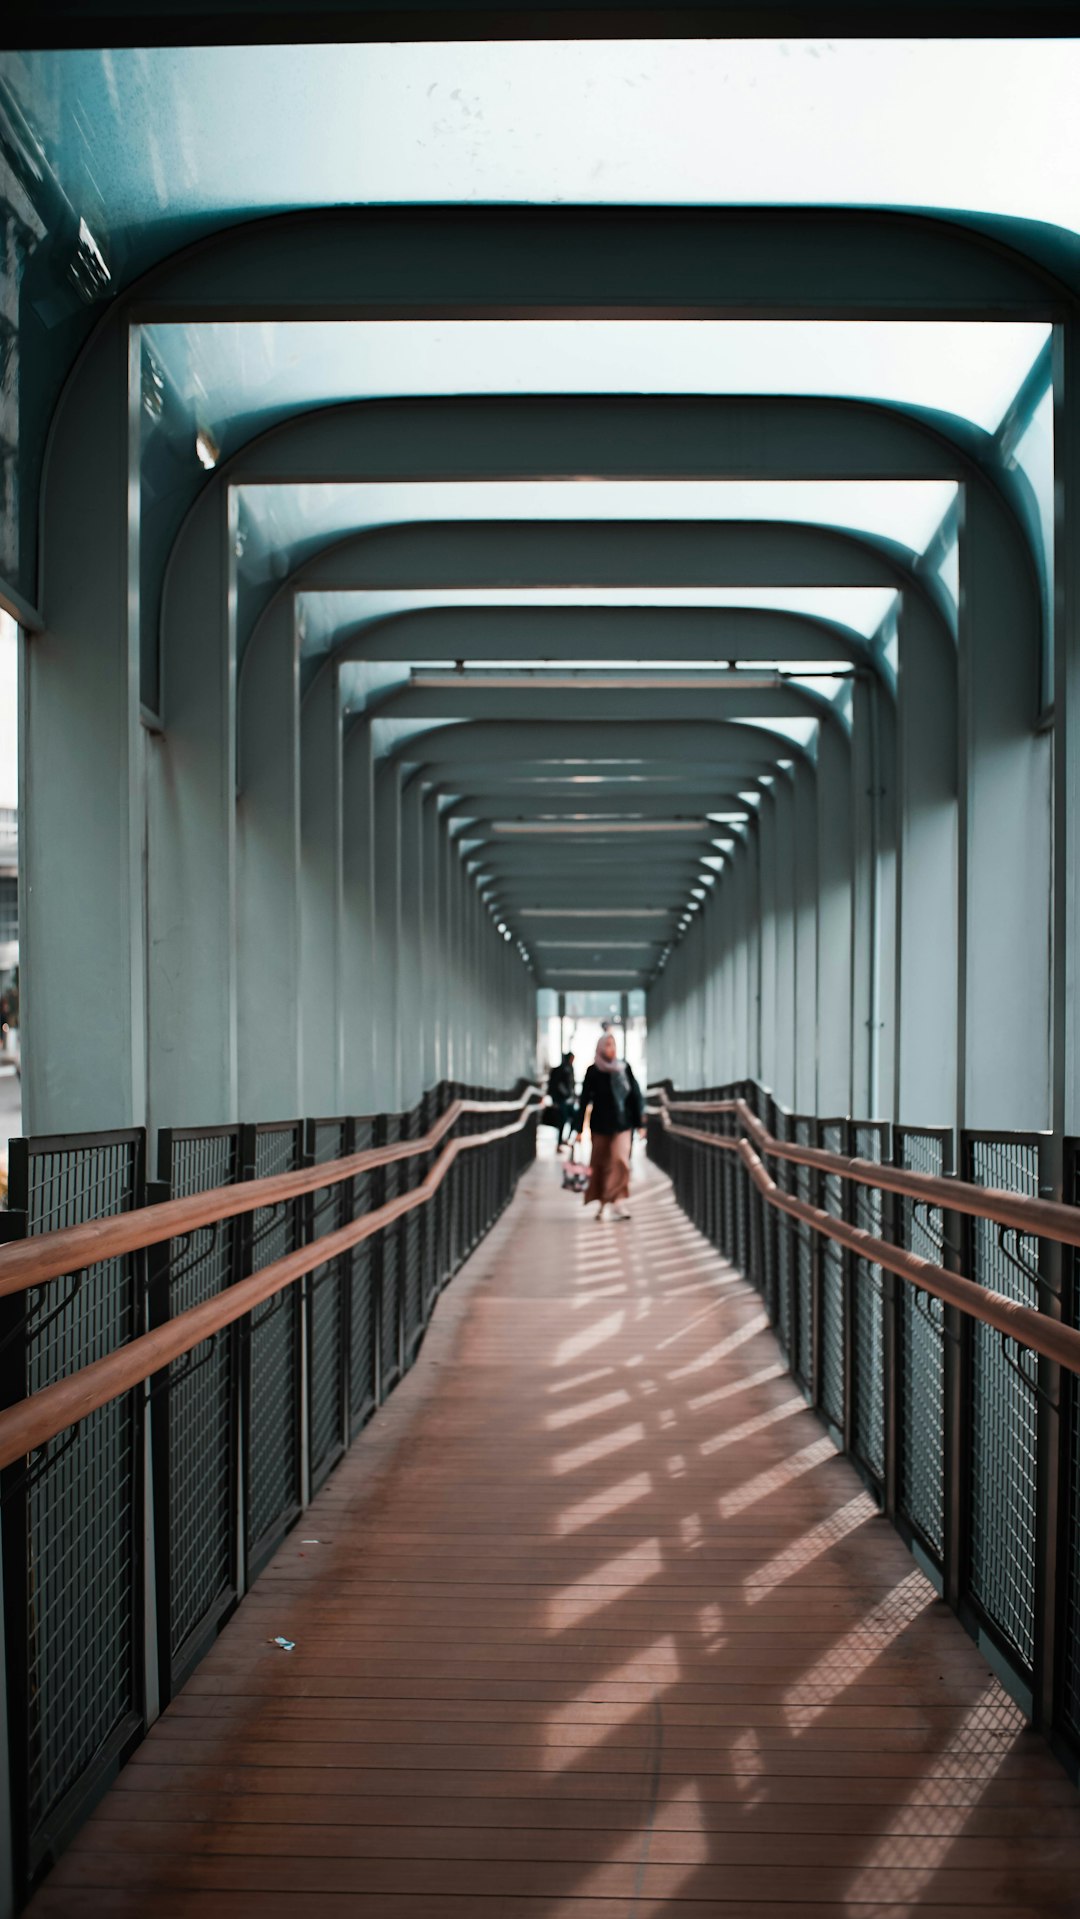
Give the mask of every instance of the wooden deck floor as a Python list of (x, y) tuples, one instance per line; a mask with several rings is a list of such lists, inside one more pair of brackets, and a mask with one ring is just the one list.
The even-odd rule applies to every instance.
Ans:
[[(640, 1183), (633, 1223), (597, 1226), (560, 1187), (550, 1160), (531, 1171), (514, 1205), (443, 1300), (416, 1370), (343, 1465), (33, 1903), (32, 1919), (293, 1919), (650, 1919), (650, 1915), (941, 1914), (992, 1909), (997, 1919), (1080, 1912), (1080, 1800), (905, 1552), (786, 1377), (756, 1297), (685, 1222), (655, 1172)], [(290, 1655), (268, 1643), (279, 1633), (297, 1641)]]

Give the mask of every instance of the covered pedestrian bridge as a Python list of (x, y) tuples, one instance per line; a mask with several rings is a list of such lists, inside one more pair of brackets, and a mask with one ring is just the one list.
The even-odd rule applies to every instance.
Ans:
[[(0, 1491), (4, 1656), (0, 1913), (79, 1914), (622, 1915), (790, 1910), (1080, 1912), (1080, 1343), (1077, 1026), (1080, 652), (1080, 213), (1016, 63), (1055, 101), (1077, 62), (1073, 44), (880, 46), (761, 42), (433, 36), (427, 14), (395, 44), (136, 45), (112, 15), (98, 45), (51, 0), (40, 45), (0, 54), (1, 602), (19, 627), (22, 1140), (12, 1142), (0, 1261)], [(541, 1151), (538, 1011), (595, 989), (647, 1009), (650, 1102), (631, 1224), (597, 1228)], [(934, 133), (897, 169), (899, 120), (967, 77), (966, 57), (1036, 163), (1007, 183), (973, 137), (959, 178), (935, 173)], [(882, 124), (860, 147), (830, 149), (821, 124), (877, 87)], [(692, 191), (675, 136), (702, 122)], [(554, 148), (545, 85), (564, 101)]]

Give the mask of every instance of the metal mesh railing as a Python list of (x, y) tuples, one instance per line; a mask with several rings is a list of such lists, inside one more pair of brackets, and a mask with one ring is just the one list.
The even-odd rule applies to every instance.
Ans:
[[(790, 1365), (794, 1351), (796, 1314), (794, 1287), (793, 1229), (785, 1215), (777, 1215), (774, 1228), (777, 1268), (777, 1293), (776, 1328), (781, 1347)], [(792, 1191), (792, 1169), (788, 1161), (777, 1159), (770, 1168), (779, 1188), (787, 1192)], [(792, 1136), (790, 1117), (777, 1109), (773, 1129), (777, 1138), (787, 1142)]]
[[(976, 1323), (970, 1327), (970, 1498), (969, 1592), (986, 1619), (1030, 1672), (1033, 1663), (1036, 1542), (1036, 1390), (995, 1330)], [(1038, 1242), (1021, 1235), (1004, 1235), (991, 1222), (975, 1219), (970, 1222), (970, 1274), (974, 1280), (1026, 1305), (1038, 1305)], [(1038, 1143), (1034, 1136), (967, 1134), (962, 1139), (963, 1171), (972, 1182), (1037, 1197), (1038, 1191)]]
[[(404, 1234), (402, 1219), (301, 1275), (170, 1363), (145, 1384), (110, 1401), (1, 1474), (6, 1681), (18, 1895), (23, 1899), (145, 1727), (155, 1643), (159, 1698), (167, 1702), (355, 1432), (402, 1371), (396, 1302), (408, 1300), (411, 1359), (450, 1268), (493, 1222), (534, 1150), (535, 1128), (522, 1092), (511, 1110), (459, 1115), (456, 1132), (474, 1136), (525, 1119), (516, 1132), (462, 1156)], [(425, 1178), (441, 1145), (397, 1166), (373, 1169), (46, 1283), (0, 1298), (0, 1396), (9, 1408), (147, 1334), (158, 1343), (181, 1314), (204, 1312), (229, 1289), (374, 1210), (385, 1187), (405, 1192)], [(329, 1163), (399, 1134), (399, 1115), (377, 1120), (330, 1120), (164, 1132), (160, 1139), (159, 1180), (147, 1190), (141, 1132), (13, 1143), (4, 1238), (41, 1234), (131, 1212), (150, 1200), (182, 1203), (208, 1191)], [(417, 1138), (456, 1090), (442, 1087), (407, 1119), (407, 1136)], [(460, 1193), (457, 1229), (449, 1201), (452, 1181)]]
[[(166, 1693), (178, 1687), (207, 1634), (213, 1632), (237, 1597), (235, 1441), (238, 1415), (238, 1346), (231, 1331), (213, 1338), (194, 1354), (173, 1362), (154, 1392), (154, 1450), (162, 1469), (167, 1501), (165, 1513), (157, 1513), (157, 1536), (167, 1561), (167, 1573), (160, 1581), (159, 1633), (168, 1668), (163, 1675)], [(151, 1305), (157, 1323), (222, 1294), (239, 1274), (240, 1222), (226, 1219), (169, 1242), (151, 1255)], [(177, 1199), (236, 1182), (243, 1171), (240, 1127), (163, 1132), (159, 1147), (159, 1191)]]
[[(794, 1372), (805, 1388), (812, 1390), (814, 1377), (815, 1339), (813, 1284), (814, 1255), (811, 1229), (803, 1223), (793, 1221), (789, 1229), (792, 1235), (795, 1270), (795, 1315)], [(813, 1201), (813, 1175), (807, 1167), (792, 1165), (794, 1195), (808, 1204)], [(817, 1122), (808, 1116), (792, 1116), (792, 1140), (799, 1145), (813, 1145)]]
[[(940, 1301), (902, 1284), (897, 1290), (897, 1505), (900, 1515), (922, 1541), (938, 1566), (943, 1562), (945, 1518), (945, 1309)], [(901, 1246), (934, 1264), (944, 1264), (945, 1242), (942, 1209), (903, 1197), (897, 1200), (898, 1239)], [(895, 1162), (902, 1168), (941, 1177), (950, 1169), (951, 1135), (940, 1129), (931, 1132), (899, 1127), (895, 1135)]]
[[(403, 1366), (401, 1271), (401, 1242), (399, 1229), (394, 1228), (380, 1236), (378, 1249), (380, 1302), (380, 1368), (381, 1394), (384, 1398), (401, 1377)], [(404, 1189), (404, 1171), (400, 1162), (386, 1167), (378, 1177), (379, 1187), (376, 1204), (383, 1204), (397, 1197)], [(379, 1144), (396, 1144), (402, 1137), (403, 1115), (388, 1115), (383, 1118), (377, 1138)]]
[[(247, 1441), (248, 1550), (253, 1567), (263, 1564), (299, 1511), (302, 1496), (299, 1415), (301, 1388), (301, 1298), (296, 1288), (289, 1288), (252, 1314), (249, 1330)], [(302, 1211), (300, 1202), (288, 1201), (279, 1206), (258, 1209), (251, 1217), (248, 1268), (256, 1273), (300, 1244)], [(298, 1121), (251, 1128), (250, 1161), (252, 1177), (260, 1178), (296, 1170), (302, 1162), (302, 1125)]]
[[(775, 1327), (791, 1369), (961, 1620), (992, 1652), (1012, 1691), (1075, 1767), (1080, 1761), (1080, 1308), (1080, 1251), (1073, 1249), (1080, 1198), (1080, 1142), (1064, 1141), (1064, 1207), (1054, 1199), (1060, 1174), (1056, 1144), (1048, 1134), (971, 1132), (961, 1135), (955, 1179), (952, 1130), (788, 1116), (759, 1092), (751, 1103), (738, 1083), (715, 1092), (760, 1169), (752, 1191), (766, 1198), (765, 1177), (814, 1213), (813, 1222), (770, 1204), (775, 1226)], [(686, 1096), (664, 1088), (668, 1105), (651, 1127), (650, 1150), (670, 1168), (678, 1193), (690, 1151), (709, 1154), (701, 1135), (720, 1115), (684, 1107)], [(742, 1271), (769, 1302), (771, 1284), (767, 1229), (755, 1222)], [(782, 1157), (785, 1144), (806, 1151), (810, 1165)], [(853, 1236), (860, 1232), (878, 1241), (876, 1259)], [(905, 1193), (905, 1173), (926, 1183)], [(878, 1185), (864, 1163), (881, 1168)]]
[[(377, 1407), (379, 1394), (379, 1303), (376, 1293), (376, 1250), (372, 1241), (366, 1240), (353, 1247), (347, 1257), (348, 1280), (349, 1376), (349, 1435), (354, 1436)], [(360, 1217), (373, 1209), (376, 1175), (365, 1172), (351, 1181), (350, 1210), (352, 1218)], [(365, 1150), (375, 1144), (376, 1121), (369, 1116), (353, 1121), (353, 1140), (355, 1151)]]
[[(885, 1282), (881, 1266), (854, 1254), (851, 1259), (850, 1336), (853, 1347), (850, 1369), (852, 1390), (851, 1443), (857, 1455), (881, 1486), (885, 1473)], [(884, 1236), (884, 1205), (882, 1192), (869, 1186), (855, 1185), (850, 1188), (850, 1215), (852, 1223), (879, 1239)], [(850, 1146), (854, 1156), (881, 1165), (889, 1156), (888, 1127), (880, 1124), (855, 1122), (850, 1129)]]
[[(141, 1510), (142, 1396), (130, 1393), (93, 1413), (29, 1462), (6, 1471), (2, 1478), (8, 1672), (13, 1758), (17, 1868), (30, 1880), (62, 1845), (71, 1819), (71, 1801), (112, 1761), (137, 1729), (143, 1708), (142, 1625), (143, 1528)], [(54, 1383), (133, 1337), (143, 1324), (144, 1256), (110, 1260), (2, 1303), (3, 1398), (6, 1405)], [(138, 1131), (60, 1140), (13, 1141), (10, 1153), (8, 1236), (35, 1235), (131, 1211), (144, 1199), (144, 1136)]]
[[(843, 1430), (846, 1410), (845, 1345), (848, 1331), (845, 1274), (846, 1256), (840, 1246), (831, 1240), (823, 1239), (819, 1247), (820, 1270), (820, 1395), (822, 1408), (838, 1429)], [(843, 1181), (836, 1175), (826, 1174), (820, 1180), (822, 1208), (831, 1216), (838, 1219), (845, 1217), (845, 1191)], [(817, 1143), (826, 1150), (841, 1154), (846, 1151), (846, 1123), (840, 1119), (820, 1123)]]
[[(346, 1351), (347, 1347), (345, 1261), (339, 1257), (310, 1273), (307, 1283), (307, 1356), (310, 1476), (312, 1492), (317, 1490), (344, 1450), (347, 1436), (346, 1397)], [(338, 1230), (352, 1218), (350, 1185), (342, 1183), (311, 1195), (308, 1235), (314, 1241)], [(352, 1127), (346, 1119), (308, 1121), (307, 1156), (312, 1163), (321, 1164), (346, 1156), (353, 1148)]]

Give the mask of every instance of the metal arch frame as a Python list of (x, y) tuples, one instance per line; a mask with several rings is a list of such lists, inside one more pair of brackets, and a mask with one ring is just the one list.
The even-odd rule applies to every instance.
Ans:
[[(917, 567), (918, 556), (894, 542), (816, 522), (730, 520), (706, 522), (453, 523), (439, 527), (447, 558), (439, 563), (428, 555), (429, 533), (423, 524), (404, 527), (410, 539), (392, 542), (405, 557), (396, 578), (388, 563), (384, 578), (367, 581), (368, 541), (381, 535), (357, 534), (335, 544), (276, 585), (249, 626), (246, 646), (238, 633), (238, 727), (245, 665), (263, 623), (284, 600), (297, 604), (304, 594), (343, 595), (378, 585), (486, 590), (510, 584), (511, 566), (521, 574), (515, 583), (531, 586), (637, 585), (790, 586), (885, 586), (906, 595), (938, 633), (944, 669), (954, 670), (955, 649), (946, 600)], [(477, 628), (545, 628), (550, 655), (535, 650), (522, 658), (558, 657), (572, 645), (570, 621), (575, 617), (579, 628), (667, 623), (685, 630), (732, 616), (773, 618), (778, 637), (784, 620), (803, 620), (810, 640), (815, 622), (837, 636), (833, 651), (878, 673), (882, 667), (872, 642), (832, 619), (780, 609), (605, 607), (583, 604), (577, 607), (431, 607), (342, 624), (313, 662), (313, 671), (359, 658), (387, 662), (377, 643), (409, 633), (413, 658), (499, 657), (474, 644)], [(427, 651), (430, 632), (456, 626), (470, 630), (449, 639), (440, 652)], [(423, 553), (425, 578), (419, 584), (410, 576), (411, 546)], [(556, 552), (563, 536), (572, 533), (565, 558)], [(562, 625), (565, 635), (560, 649), (554, 630)], [(594, 545), (600, 554), (590, 563), (586, 557)]]
[[(66, 383), (50, 429), (42, 492), (51, 658), (77, 670), (66, 687), (36, 685), (35, 725), (47, 739), (49, 719), (92, 686), (103, 714), (114, 701), (121, 716), (115, 728), (101, 724), (94, 768), (86, 767), (64, 801), (99, 818), (96, 861), (52, 873), (58, 894), (80, 896), (92, 879), (103, 925), (117, 926), (116, 978), (131, 979), (130, 1000), (108, 1038), (110, 1099), (139, 1111), (141, 1013), (138, 980), (146, 977), (146, 955), (131, 911), (139, 859), (132, 790), (130, 567), (137, 562), (127, 523), (131, 444), (129, 324), (143, 319), (350, 315), (569, 313), (806, 317), (1029, 317), (1068, 322), (1080, 279), (1075, 238), (1021, 222), (943, 218), (892, 210), (614, 210), (513, 208), (299, 215), (233, 226), (159, 268), (111, 309)], [(40, 988), (50, 1007), (50, 1040), (65, 1052), (64, 983), (49, 970)], [(50, 555), (54, 547), (83, 572), (77, 605), (57, 599)], [(986, 591), (987, 565), (1001, 558), (983, 529), (973, 577)], [(772, 434), (762, 433), (755, 449), (762, 472), (777, 472)], [(122, 484), (81, 486), (92, 447), (95, 475), (105, 471)], [(1008, 530), (1009, 509), (983, 502), (984, 514)], [(40, 909), (34, 931), (39, 956), (51, 947)], [(291, 248), (303, 249), (304, 276), (286, 272)], [(896, 411), (893, 431), (915, 433), (914, 416)], [(956, 450), (946, 462), (944, 439), (939, 446), (939, 469), (955, 475)], [(47, 805), (37, 822), (46, 841), (54, 841)], [(551, 423), (567, 417), (566, 405), (544, 403)], [(844, 404), (853, 421), (859, 403), (831, 403), (837, 429)], [(513, 408), (502, 408), (500, 431), (511, 428)], [(799, 416), (809, 422), (816, 403), (807, 401)], [(463, 414), (443, 408), (446, 428)], [(697, 412), (714, 418), (707, 400)]]
[[(997, 461), (994, 438), (953, 417), (871, 401), (806, 399), (796, 396), (679, 396), (575, 396), (570, 399), (501, 398), (354, 402), (312, 410), (270, 430), (221, 464), (186, 517), (165, 565), (165, 589), (215, 497), (247, 486), (413, 479), (577, 478), (583, 470), (621, 478), (773, 479), (948, 479), (979, 493), (996, 512), (999, 536), (1022, 553), (1035, 582), (1038, 576), (1017, 481)], [(402, 544), (398, 529), (333, 538), (316, 560), (308, 554), (295, 573), (332, 563), (326, 556), (354, 540)], [(841, 528), (832, 533), (864, 540), (902, 565), (910, 551), (875, 536)], [(294, 580), (292, 574), (263, 597), (265, 607)], [(792, 522), (795, 538), (819, 523)], [(162, 634), (168, 613), (163, 591)], [(933, 597), (933, 584), (917, 583)]]

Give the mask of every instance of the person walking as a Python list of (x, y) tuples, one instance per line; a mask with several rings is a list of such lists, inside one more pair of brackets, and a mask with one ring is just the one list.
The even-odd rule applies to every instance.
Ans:
[(643, 1125), (644, 1101), (635, 1076), (627, 1061), (618, 1057), (615, 1036), (609, 1031), (602, 1036), (583, 1083), (577, 1119), (577, 1139), (589, 1122), (592, 1140), (590, 1175), (583, 1203), (599, 1202), (596, 1218), (602, 1221), (610, 1205), (617, 1220), (631, 1217), (625, 1203), (630, 1187), (630, 1155), (633, 1131)]
[(548, 1076), (547, 1090), (554, 1116), (557, 1116), (558, 1132), (557, 1150), (562, 1148), (564, 1131), (572, 1131), (576, 1107), (576, 1086), (574, 1070), (574, 1053), (568, 1051), (562, 1055), (561, 1063), (553, 1068)]

